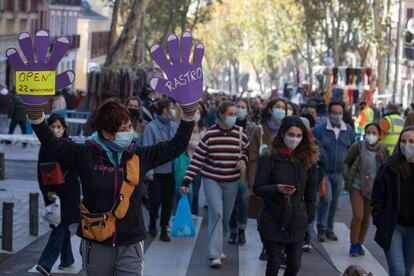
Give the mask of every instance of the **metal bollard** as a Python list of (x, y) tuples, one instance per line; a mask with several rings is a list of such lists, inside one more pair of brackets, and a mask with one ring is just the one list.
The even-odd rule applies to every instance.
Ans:
[(29, 231), (30, 235), (34, 236), (38, 236), (38, 217), (39, 193), (30, 193), (29, 198)]
[(10, 202), (3, 202), (2, 221), (2, 249), (8, 251), (12, 251), (13, 243), (13, 213), (14, 203)]
[(4, 180), (5, 178), (5, 164), (4, 153), (0, 152), (0, 180)]

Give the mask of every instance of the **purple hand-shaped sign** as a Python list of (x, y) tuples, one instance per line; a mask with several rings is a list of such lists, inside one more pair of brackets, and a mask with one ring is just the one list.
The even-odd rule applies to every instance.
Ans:
[(74, 72), (69, 70), (57, 75), (56, 74), (56, 68), (61, 59), (63, 58), (70, 45), (69, 41), (67, 37), (59, 37), (56, 41), (48, 59), (46, 58), (49, 47), (49, 33), (44, 30), (38, 31), (33, 40), (29, 33), (25, 32), (21, 33), (18, 38), (18, 42), (26, 61), (24, 61), (15, 48), (8, 48), (5, 53), (16, 72), (16, 90), (25, 104), (37, 105), (46, 103), (50, 96), (44, 95), (53, 95), (56, 90), (62, 89), (72, 84), (75, 78)]
[(181, 39), (181, 45), (178, 37), (174, 34), (167, 35), (167, 49), (172, 61), (167, 58), (166, 54), (159, 44), (153, 45), (151, 48), (151, 57), (161, 68), (165, 72), (167, 79), (155, 77), (151, 78), (149, 81), (150, 86), (155, 90), (174, 99), (181, 104), (190, 104), (199, 100), (202, 94), (203, 78), (202, 61), (204, 53), (204, 46), (201, 44), (197, 44), (194, 49), (193, 62), (190, 64), (190, 57), (192, 46), (192, 37), (190, 32), (185, 32)]

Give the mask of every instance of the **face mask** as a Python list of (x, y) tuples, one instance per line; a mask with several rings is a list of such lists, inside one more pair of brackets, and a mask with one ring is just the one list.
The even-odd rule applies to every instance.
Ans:
[(124, 148), (130, 145), (132, 141), (134, 134), (133, 130), (126, 132), (118, 132), (116, 133), (116, 137), (114, 143), (123, 148)]
[(200, 113), (196, 113), (194, 119), (195, 123), (198, 123), (200, 121), (201, 117)]
[(53, 131), (56, 137), (61, 138), (63, 136), (64, 132), (64, 130), (62, 129), (54, 129)]
[(330, 115), (330, 121), (333, 126), (340, 126), (341, 123), (343, 119), (343, 115)]
[(247, 114), (247, 110), (242, 108), (237, 108), (237, 113), (236, 111), (237, 117), (237, 119), (242, 120), (244, 120), (246, 118)]
[(407, 160), (411, 160), (414, 156), (414, 146), (412, 146), (400, 143), (401, 153), (405, 156)]
[(302, 138), (299, 138), (286, 136), (284, 138), (284, 143), (288, 148), (289, 149), (293, 151), (299, 145), (302, 140)]
[(138, 117), (139, 113), (138, 110), (130, 108), (128, 108), (129, 112), (131, 116), (131, 118), (135, 118)]
[(237, 116), (227, 116), (225, 119), (225, 123), (227, 127), (231, 128), (235, 125), (237, 118)]
[(378, 141), (378, 136), (372, 134), (368, 134), (366, 135), (365, 136), (365, 140), (366, 140), (368, 144), (373, 145)]
[(169, 113), (171, 118), (174, 119), (176, 118), (176, 110), (175, 109), (171, 109)]
[(292, 116), (293, 114), (293, 110), (289, 110), (288, 108), (287, 112), (287, 116)]
[(283, 120), (285, 118), (286, 114), (285, 110), (284, 110), (280, 108), (275, 108), (272, 113), (272, 118), (279, 121)]

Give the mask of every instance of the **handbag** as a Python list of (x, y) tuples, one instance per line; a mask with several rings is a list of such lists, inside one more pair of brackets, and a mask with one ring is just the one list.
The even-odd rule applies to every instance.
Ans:
[(62, 170), (60, 164), (56, 162), (51, 162), (47, 163), (41, 163), (39, 164), (41, 175), (42, 181), (44, 186), (59, 185), (60, 185), (64, 184), (65, 180), (65, 175)]

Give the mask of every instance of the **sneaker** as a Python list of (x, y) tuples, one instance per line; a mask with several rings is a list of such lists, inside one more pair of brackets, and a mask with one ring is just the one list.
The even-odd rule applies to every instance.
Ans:
[(223, 253), (221, 253), (221, 259), (223, 259), (223, 260), (227, 258), (227, 256)]
[(323, 231), (319, 231), (317, 235), (319, 243), (320, 242), (325, 242), (327, 238), (326, 233)]
[(228, 241), (229, 244), (236, 244), (237, 236), (237, 234), (233, 233), (230, 235), (230, 237)]
[(218, 268), (222, 263), (221, 264), (221, 259), (219, 258), (215, 258), (217, 259), (212, 259), (210, 265), (212, 268)]
[(302, 247), (303, 251), (306, 252), (311, 252), (313, 248), (311, 244), (309, 242), (305, 242)]
[(362, 246), (362, 244), (357, 244), (357, 254), (360, 256), (364, 256), (365, 254), (365, 252)]
[(50, 271), (49, 271), (40, 265), (37, 265), (35, 269), (43, 275), (48, 276), (52, 275), (51, 274)]
[(327, 239), (333, 241), (338, 241), (338, 237), (336, 236), (334, 232), (327, 232), (326, 235)]
[(166, 242), (171, 242), (171, 238), (169, 236), (167, 231), (166, 230), (162, 230), (160, 234), (160, 240)]
[(245, 232), (245, 230), (239, 229), (238, 234), (238, 244), (242, 246), (245, 245), (246, 241)]
[(259, 260), (263, 261), (267, 261), (267, 254), (265, 248), (263, 247), (261, 254), (260, 252)]
[(66, 266), (60, 265), (58, 267), (59, 270), (66, 270), (72, 267), (73, 263), (71, 264)]
[(349, 255), (352, 257), (357, 257), (358, 255), (358, 244), (351, 244), (350, 251), (349, 250)]

